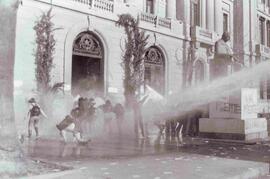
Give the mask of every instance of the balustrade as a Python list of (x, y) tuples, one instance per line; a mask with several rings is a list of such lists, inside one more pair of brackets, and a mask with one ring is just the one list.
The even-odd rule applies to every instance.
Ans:
[(105, 11), (112, 12), (113, 14), (114, 10), (114, 2), (109, 0), (72, 0), (72, 1), (83, 4), (90, 6), (93, 10), (94, 9)]
[(140, 20), (143, 21), (153, 24), (156, 26), (158, 25), (163, 27), (170, 28), (171, 28), (171, 20), (169, 19), (159, 17), (153, 14), (145, 13), (141, 13), (140, 16)]

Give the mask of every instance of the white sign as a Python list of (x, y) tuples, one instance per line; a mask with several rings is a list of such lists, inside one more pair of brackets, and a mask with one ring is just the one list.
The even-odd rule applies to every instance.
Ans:
[(109, 93), (118, 93), (118, 89), (114, 87), (109, 87), (108, 90)]

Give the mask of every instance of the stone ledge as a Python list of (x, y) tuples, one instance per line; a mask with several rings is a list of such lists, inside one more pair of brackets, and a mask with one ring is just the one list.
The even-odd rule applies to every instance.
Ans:
[(233, 140), (242, 140), (244, 141), (257, 140), (265, 138), (268, 136), (268, 132), (267, 131), (264, 131), (260, 132), (252, 133), (248, 134), (232, 133), (221, 133), (205, 132), (201, 132), (200, 131), (199, 136), (203, 138), (217, 139), (221, 139), (228, 140), (228, 139)]
[(200, 118), (199, 121), (199, 130), (200, 132), (213, 133), (220, 133), (239, 134), (250, 134), (267, 131), (267, 123), (266, 119), (262, 118), (252, 119), (240, 120), (242, 119), (222, 119), (217, 118), (213, 119), (207, 118)]

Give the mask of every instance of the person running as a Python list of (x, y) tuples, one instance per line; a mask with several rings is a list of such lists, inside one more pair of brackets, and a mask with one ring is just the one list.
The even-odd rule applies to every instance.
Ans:
[(31, 98), (28, 102), (31, 106), (31, 108), (28, 113), (29, 120), (28, 125), (28, 137), (31, 138), (32, 134), (32, 128), (33, 126), (36, 134), (36, 138), (40, 137), (39, 136), (39, 132), (38, 125), (39, 121), (43, 115), (46, 119), (47, 117), (47, 116), (38, 104), (35, 99), (36, 98)]
[(80, 132), (81, 126), (80, 126), (81, 124), (78, 118), (79, 118), (80, 114), (80, 111), (78, 107), (77, 107), (73, 109), (72, 109), (71, 113), (64, 118), (60, 123), (56, 125), (57, 129), (60, 131), (60, 135), (65, 143), (67, 142), (67, 136), (66, 138), (67, 133), (72, 133), (74, 137), (79, 144), (86, 144), (91, 140), (86, 141), (81, 138), (81, 134)]

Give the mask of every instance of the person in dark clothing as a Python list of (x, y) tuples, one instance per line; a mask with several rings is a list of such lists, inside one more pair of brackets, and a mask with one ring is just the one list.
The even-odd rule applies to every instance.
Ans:
[(31, 108), (28, 113), (29, 118), (28, 127), (28, 137), (31, 138), (32, 134), (32, 126), (33, 126), (35, 131), (37, 139), (39, 136), (39, 132), (38, 125), (39, 121), (43, 115), (46, 119), (47, 117), (47, 116), (38, 104), (34, 98), (31, 98), (28, 102), (30, 103), (31, 107)]
[(88, 119), (88, 112), (89, 102), (87, 98), (80, 97), (78, 101), (78, 111), (79, 113), (77, 118), (78, 120), (78, 124), (79, 122), (78, 126), (80, 127), (80, 131), (81, 135), (86, 135), (86, 127), (85, 123), (87, 123)]
[(171, 119), (166, 120), (165, 125), (166, 126), (165, 130), (166, 136), (167, 138), (171, 137), (173, 137), (171, 138), (176, 137), (176, 129), (177, 123), (174, 118), (169, 118)]
[(66, 135), (68, 132), (73, 134), (73, 135), (78, 143), (81, 144), (87, 144), (90, 140), (87, 141), (82, 139), (81, 136), (81, 122), (79, 121), (80, 113), (79, 107), (75, 107), (77, 108), (72, 109), (69, 116), (68, 114), (60, 123), (56, 125), (57, 129), (60, 131), (60, 135), (63, 139), (65, 143), (67, 142)]
[(92, 126), (92, 124), (96, 117), (96, 109), (94, 105), (95, 105), (95, 100), (92, 98), (91, 97), (88, 101), (88, 106), (85, 116), (86, 114), (84, 121), (83, 119), (81, 126), (82, 124), (84, 134), (89, 137)]
[(116, 116), (117, 123), (118, 129), (120, 136), (122, 133), (122, 124), (124, 120), (124, 112), (125, 114), (124, 107), (121, 105), (123, 104), (117, 103), (114, 108), (114, 112)]
[(100, 107), (102, 108), (104, 115), (104, 132), (106, 132), (106, 130), (109, 134), (112, 133), (112, 126), (111, 122), (113, 118), (113, 107), (110, 100), (106, 100), (105, 104)]
[(90, 121), (93, 121), (95, 117), (96, 111), (95, 104), (95, 100), (92, 98), (90, 98), (89, 101), (88, 115), (88, 119), (89, 117)]

